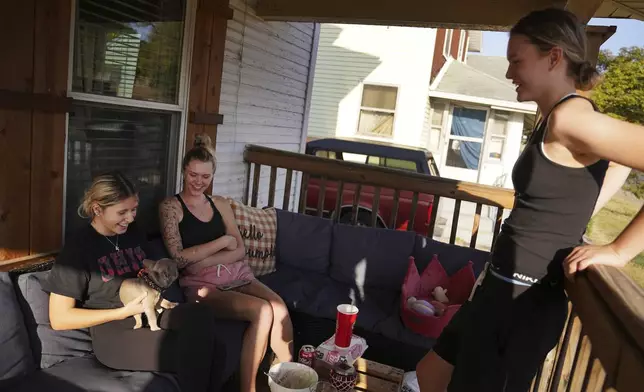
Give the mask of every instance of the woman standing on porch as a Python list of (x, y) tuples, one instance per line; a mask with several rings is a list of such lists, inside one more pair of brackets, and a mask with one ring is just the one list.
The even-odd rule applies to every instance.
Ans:
[[(252, 271), (244, 260), (245, 252), (243, 241), (238, 229), (232, 209), (225, 199), (217, 196), (211, 197), (204, 193), (212, 182), (216, 166), (215, 158), (210, 139), (207, 135), (198, 135), (193, 148), (189, 150), (183, 160), (183, 190), (174, 197), (166, 199), (160, 206), (162, 233), (166, 247), (181, 269), (180, 283), (188, 300), (203, 301), (212, 305), (219, 315), (251, 322), (244, 335), (241, 359), (241, 392), (255, 391), (256, 375), (270, 339), (271, 347), (280, 362), (292, 361), (293, 330), (287, 307), (281, 298), (266, 286), (254, 278)], [(242, 281), (247, 284), (231, 290), (221, 290), (221, 286)]]
[(586, 38), (584, 28), (572, 13), (559, 9), (534, 11), (520, 20), (511, 30), (507, 53), (510, 64), (506, 76), (515, 83), (519, 102), (536, 101), (543, 116), (514, 167), (513, 180), (516, 190), (515, 205), (494, 245), (490, 262), (479, 280), (472, 297), (454, 317), (439, 338), (433, 350), (416, 366), (421, 392), (440, 391), (527, 391), (536, 372), (550, 350), (556, 345), (565, 323), (567, 307), (563, 281), (594, 264), (621, 267), (644, 249), (644, 214), (642, 210), (613, 243), (603, 246), (581, 245), (582, 236), (593, 213), (599, 210), (623, 184), (631, 168), (644, 170), (644, 127), (623, 122), (599, 113), (592, 102), (576, 93), (577, 89), (590, 90), (599, 74), (586, 59)]

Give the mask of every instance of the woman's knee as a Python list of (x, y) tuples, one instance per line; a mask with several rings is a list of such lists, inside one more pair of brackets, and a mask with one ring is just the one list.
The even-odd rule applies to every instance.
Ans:
[(272, 308), (274, 317), (277, 319), (283, 319), (289, 316), (289, 312), (287, 307), (283, 300), (280, 298), (281, 299), (269, 301)]
[(262, 324), (271, 324), (274, 317), (274, 313), (273, 308), (270, 302), (262, 299), (258, 299), (256, 304), (256, 308), (254, 313), (255, 315), (255, 322)]

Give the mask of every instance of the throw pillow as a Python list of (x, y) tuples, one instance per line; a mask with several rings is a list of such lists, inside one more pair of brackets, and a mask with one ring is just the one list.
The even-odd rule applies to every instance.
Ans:
[(243, 239), (246, 252), (245, 260), (249, 265), (255, 276), (262, 276), (276, 271), (276, 267), (275, 246), (277, 234), (277, 223), (276, 210), (272, 208), (261, 209), (247, 206), (235, 200), (231, 200), (231, 204), (240, 233)]
[(82, 329), (58, 331), (52, 329), (49, 320), (49, 293), (44, 290), (42, 284), (47, 278), (49, 271), (21, 274), (18, 279), (18, 297), (25, 319), (26, 328), (30, 338), (32, 351), (37, 363), (42, 369), (46, 369), (69, 358), (91, 356), (93, 351), (89, 329)]

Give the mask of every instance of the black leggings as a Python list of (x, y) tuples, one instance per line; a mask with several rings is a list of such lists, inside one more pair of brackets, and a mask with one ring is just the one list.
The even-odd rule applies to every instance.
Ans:
[(225, 347), (216, 343), (214, 311), (205, 304), (195, 303), (187, 303), (170, 310), (165, 310), (158, 319), (161, 331), (151, 331), (147, 326), (136, 330), (132, 329), (135, 322), (132, 317), (122, 320), (114, 321), (91, 328), (93, 347), (97, 359), (106, 366), (114, 369), (138, 371), (158, 371), (176, 374), (182, 391), (189, 392), (209, 391), (218, 388), (220, 373), (224, 366), (216, 361), (225, 359)]

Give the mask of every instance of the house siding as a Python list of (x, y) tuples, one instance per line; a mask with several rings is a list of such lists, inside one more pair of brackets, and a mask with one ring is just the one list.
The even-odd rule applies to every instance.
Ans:
[(359, 121), (363, 87), (366, 84), (392, 86), (397, 88), (397, 97), (393, 133), (392, 137), (382, 136), (380, 139), (408, 145), (418, 145), (421, 136), (429, 88), (429, 84), (436, 30), (423, 28), (374, 26), (331, 24), (322, 24), (311, 101), (311, 111), (308, 132), (308, 138), (331, 137), (351, 137), (356, 136)]
[(378, 64), (377, 59), (366, 56), (360, 52), (348, 50), (335, 43), (339, 37), (341, 27), (329, 24), (322, 24), (320, 30), (319, 43), (311, 102), (311, 109), (308, 130), (308, 138), (332, 137), (336, 135), (339, 104), (346, 96), (348, 92), (360, 85), (366, 76), (370, 74)]
[[(234, 9), (233, 19), (228, 21), (224, 58), (221, 94), (220, 113), (224, 115), (224, 123), (218, 127), (217, 142), (217, 169), (212, 192), (241, 201), (245, 195), (246, 167), (243, 161), (244, 148), (248, 144), (256, 144), (278, 149), (301, 152), (307, 106), (307, 92), (316, 32), (315, 25), (310, 23), (265, 22), (255, 14), (257, 0), (231, 0), (230, 6)], [(270, 168), (262, 166), (258, 206), (263, 206), (267, 203)], [(280, 208), (284, 190), (285, 170), (278, 170), (275, 201)], [(293, 187), (290, 208), (298, 201)], [(294, 177), (293, 183), (297, 185), (299, 177)]]
[(429, 150), (430, 135), (431, 129), (431, 109), (429, 97), (426, 101), (425, 109), (425, 113), (421, 135), (419, 142), (419, 147), (425, 148)]

